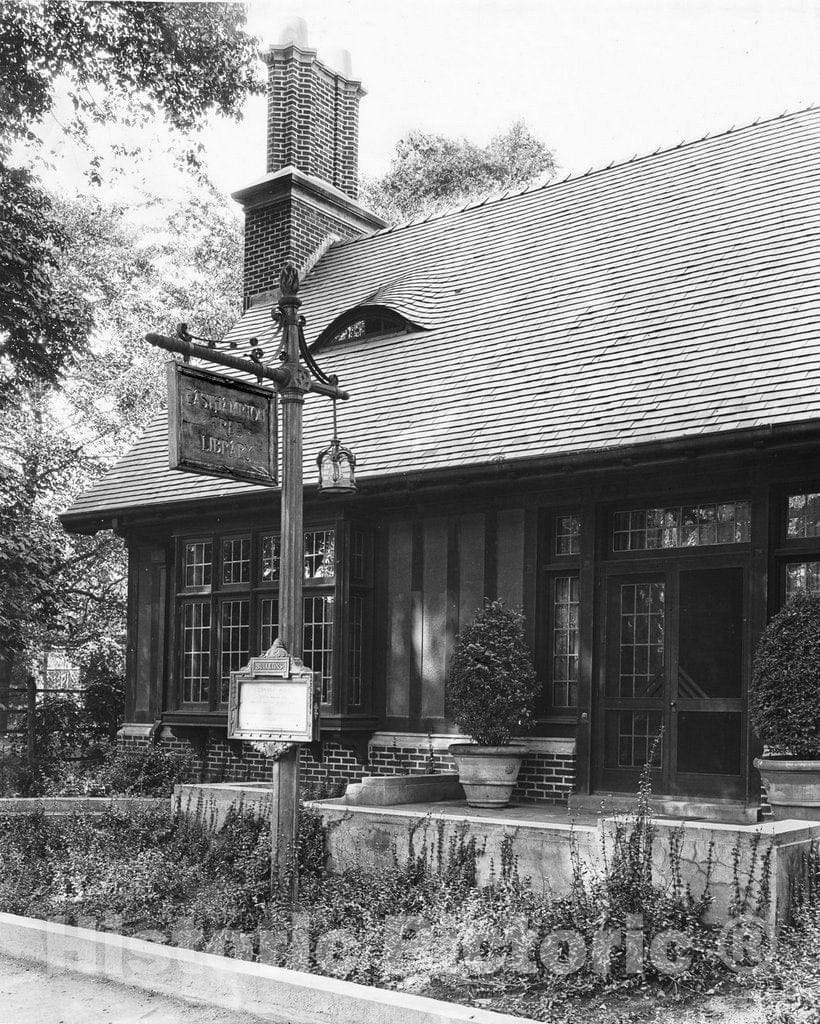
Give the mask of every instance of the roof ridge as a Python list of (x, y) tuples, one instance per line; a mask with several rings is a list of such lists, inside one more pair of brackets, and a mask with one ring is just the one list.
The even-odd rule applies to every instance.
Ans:
[(341, 249), (377, 237), (408, 229), (486, 205), (495, 204), (518, 197), (528, 192), (542, 191), (570, 182), (578, 181), (673, 152), (708, 141), (714, 141), (721, 138), (813, 110), (820, 110), (820, 104), (813, 102), (806, 106), (792, 110), (786, 109), (779, 114), (768, 117), (759, 117), (753, 121), (740, 125), (734, 125), (721, 131), (709, 132), (692, 139), (684, 139), (675, 145), (657, 148), (653, 151), (634, 155), (630, 158), (618, 161), (613, 160), (607, 165), (589, 168), (584, 172), (543, 180), (545, 172), (519, 187), (507, 187), (491, 190), (473, 199), (452, 204), (445, 208), (342, 241), (335, 247)]

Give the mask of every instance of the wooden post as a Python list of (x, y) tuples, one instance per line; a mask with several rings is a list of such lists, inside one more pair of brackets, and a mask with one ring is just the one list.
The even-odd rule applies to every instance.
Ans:
[[(281, 558), (279, 604), (279, 635), (290, 656), (301, 658), (303, 633), (303, 575), (304, 545), (303, 514), (303, 416), (304, 396), (310, 387), (310, 377), (299, 361), (298, 277), (294, 268), (286, 264), (280, 276), (280, 297), (278, 305), (283, 317), (283, 369), (288, 373), (288, 382), (280, 388), (282, 415)], [(296, 904), (298, 897), (298, 879), (295, 860), (295, 846), (298, 830), (299, 800), (299, 744), (293, 744), (273, 763), (271, 833), (274, 876), (282, 886), (289, 884), (292, 904)]]

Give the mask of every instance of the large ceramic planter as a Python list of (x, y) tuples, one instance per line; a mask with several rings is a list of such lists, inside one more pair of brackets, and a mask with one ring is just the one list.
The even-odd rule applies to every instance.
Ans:
[(753, 763), (759, 771), (766, 789), (769, 803), (775, 820), (796, 819), (803, 819), (820, 821), (820, 761), (795, 760), (768, 758), (756, 758)]
[(521, 764), (528, 751), (524, 744), (512, 744), (501, 746), (484, 746), (468, 743), (451, 744), (449, 748), (458, 768), (459, 781), (464, 789), (468, 805), (474, 807), (497, 808), (506, 806), (509, 802), (520, 771)]

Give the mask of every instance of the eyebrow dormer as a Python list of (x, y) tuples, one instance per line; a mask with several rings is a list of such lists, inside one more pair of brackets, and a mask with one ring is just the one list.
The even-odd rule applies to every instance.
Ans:
[(321, 334), (312, 347), (314, 351), (327, 349), (341, 344), (363, 340), (396, 336), (423, 329), (390, 307), (382, 305), (361, 305), (347, 311), (336, 318)]

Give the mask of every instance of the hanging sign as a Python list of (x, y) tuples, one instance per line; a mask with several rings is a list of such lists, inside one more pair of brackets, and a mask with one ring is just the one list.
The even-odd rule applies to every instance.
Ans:
[(274, 486), (277, 482), (277, 424), (275, 391), (171, 360), (168, 365), (169, 463), (172, 468)]
[(300, 659), (289, 657), (284, 647), (278, 641), (267, 653), (251, 660), (244, 668), (230, 675), (228, 711), (228, 738), (252, 741), (313, 742), (319, 736), (320, 676), (304, 666)]

